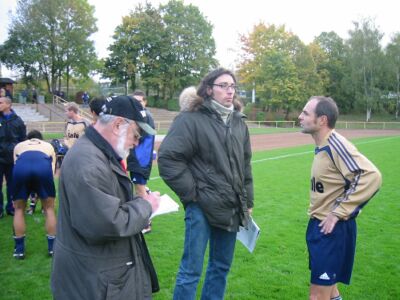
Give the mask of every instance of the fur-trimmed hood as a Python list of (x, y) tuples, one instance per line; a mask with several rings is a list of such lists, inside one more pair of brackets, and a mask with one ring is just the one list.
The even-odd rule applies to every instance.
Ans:
[[(197, 91), (195, 87), (191, 86), (192, 87), (185, 88), (182, 92), (179, 97), (179, 101), (180, 111), (196, 111), (206, 100), (197, 95)], [(233, 105), (234, 104), (235, 111), (241, 112), (242, 108), (242, 104), (238, 99), (234, 99)]]

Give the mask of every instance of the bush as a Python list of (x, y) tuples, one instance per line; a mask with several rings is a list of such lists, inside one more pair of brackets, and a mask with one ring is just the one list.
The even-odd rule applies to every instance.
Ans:
[(265, 112), (259, 111), (258, 111), (256, 115), (256, 121), (265, 121)]
[(171, 111), (178, 111), (180, 110), (179, 103), (177, 99), (171, 99), (167, 101), (167, 109)]

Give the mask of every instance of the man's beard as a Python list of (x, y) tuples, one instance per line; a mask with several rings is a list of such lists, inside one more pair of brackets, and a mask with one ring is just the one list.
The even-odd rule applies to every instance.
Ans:
[(118, 138), (118, 142), (116, 147), (116, 151), (119, 156), (123, 159), (126, 159), (128, 156), (130, 152), (130, 149), (125, 149), (125, 147), (127, 136), (127, 130), (129, 126), (127, 123), (127, 126), (121, 127), (121, 131), (119, 136)]

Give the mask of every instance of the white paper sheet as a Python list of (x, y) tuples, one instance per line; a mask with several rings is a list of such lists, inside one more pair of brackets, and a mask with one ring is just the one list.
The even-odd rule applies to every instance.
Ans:
[(158, 208), (155, 212), (154, 211), (150, 217), (150, 219), (151, 219), (156, 216), (163, 214), (167, 214), (173, 212), (175, 212), (179, 210), (179, 206), (171, 197), (166, 194), (165, 194), (160, 197), (160, 204)]
[(237, 240), (239, 240), (249, 251), (251, 253), (253, 252), (260, 233), (260, 229), (253, 219), (251, 219), (248, 226), (248, 229), (245, 229), (245, 228), (241, 226), (239, 227), (239, 231), (237, 234)]

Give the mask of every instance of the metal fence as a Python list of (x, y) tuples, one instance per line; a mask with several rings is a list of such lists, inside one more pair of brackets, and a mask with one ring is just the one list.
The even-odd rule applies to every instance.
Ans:
[[(388, 130), (386, 129), (400, 130), (400, 122), (345, 122), (341, 121), (336, 123), (336, 129), (357, 129), (361, 130), (368, 129), (375, 129)], [(64, 131), (65, 126), (65, 122), (29, 122), (26, 126), (30, 129), (36, 129), (42, 132), (59, 133)], [(296, 121), (247, 121), (248, 127), (251, 128), (296, 128)], [(155, 128), (158, 132), (162, 133), (166, 133), (173, 121), (160, 121), (155, 123)]]

